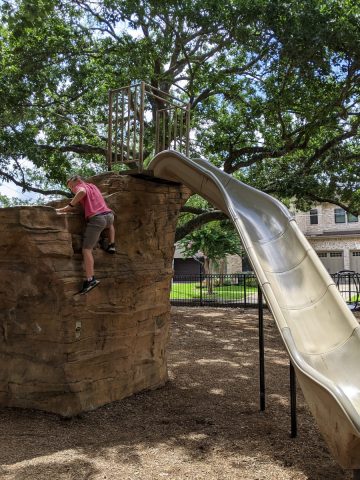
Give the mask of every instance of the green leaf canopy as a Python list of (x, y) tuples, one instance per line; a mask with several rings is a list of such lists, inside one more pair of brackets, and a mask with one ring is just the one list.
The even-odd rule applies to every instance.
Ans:
[(105, 168), (108, 89), (143, 80), (156, 87), (190, 100), (194, 138), (191, 155), (203, 155), (229, 173), (282, 199), (295, 197), (302, 208), (316, 201), (331, 201), (356, 214), (360, 211), (359, 101), (360, 43), (359, 27), (360, 7), (356, 0), (301, 0), (293, 3), (283, 0), (168, 1), (99, 0), (95, 2), (82, 0), (4, 0), (1, 5), (0, 50), (0, 125), (0, 178), (4, 181), (13, 181), (27, 190), (56, 190), (70, 172), (94, 173)]

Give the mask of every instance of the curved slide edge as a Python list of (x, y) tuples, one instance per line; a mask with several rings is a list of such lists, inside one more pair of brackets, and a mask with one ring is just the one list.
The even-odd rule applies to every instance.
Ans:
[[(191, 160), (176, 151), (165, 151), (158, 154), (149, 165), (155, 176), (187, 185), (194, 193), (198, 193), (229, 216), (233, 221), (246, 250), (289, 355), (297, 372), (297, 376), (305, 397), (332, 454), (343, 468), (360, 469), (360, 375), (359, 371), (360, 353), (360, 327), (336, 288), (327, 272), (284, 205), (276, 199), (237, 180), (203, 159)], [(290, 304), (293, 298), (300, 299), (300, 307)], [(320, 298), (312, 298), (312, 291), (321, 292)]]

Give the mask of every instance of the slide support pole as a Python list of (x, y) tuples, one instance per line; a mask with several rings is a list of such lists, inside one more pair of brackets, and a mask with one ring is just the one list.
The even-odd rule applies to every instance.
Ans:
[(265, 410), (265, 368), (264, 345), (264, 336), (263, 313), (263, 300), (262, 291), (260, 286), (258, 286), (258, 314), (259, 336), (259, 367), (260, 389), (260, 410), (263, 411)]
[(290, 394), (291, 416), (291, 438), (295, 438), (297, 435), (297, 423), (296, 400), (296, 377), (295, 370), (291, 361), (290, 362)]

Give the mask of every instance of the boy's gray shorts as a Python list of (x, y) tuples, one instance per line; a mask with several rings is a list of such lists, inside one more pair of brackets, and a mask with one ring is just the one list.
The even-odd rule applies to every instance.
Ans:
[(91, 249), (95, 247), (99, 239), (101, 232), (112, 225), (114, 221), (114, 216), (113, 212), (109, 212), (105, 214), (96, 215), (90, 218), (87, 223), (84, 235), (83, 244), (83, 248), (87, 249)]

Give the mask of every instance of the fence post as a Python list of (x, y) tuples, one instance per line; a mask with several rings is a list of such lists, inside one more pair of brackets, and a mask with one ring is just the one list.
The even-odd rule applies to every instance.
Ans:
[(203, 306), (202, 291), (202, 281), (203, 283), (201, 268), (200, 271), (200, 306)]
[(244, 300), (244, 307), (246, 307), (247, 303), (247, 299), (246, 282), (246, 275), (243, 275), (243, 284)]

